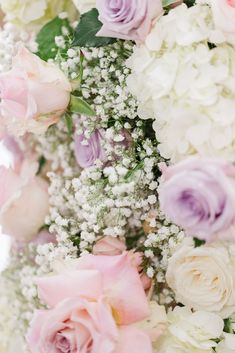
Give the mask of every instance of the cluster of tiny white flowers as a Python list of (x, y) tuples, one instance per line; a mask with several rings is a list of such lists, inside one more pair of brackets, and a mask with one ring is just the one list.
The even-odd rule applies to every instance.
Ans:
[(127, 65), (132, 69), (132, 73), (127, 80), (128, 87), (133, 95), (137, 97), (139, 106), (138, 113), (142, 119), (150, 118), (154, 120), (153, 127), (159, 144), (158, 148), (162, 156), (173, 161), (179, 160), (189, 155), (197, 153), (208, 156), (221, 156), (234, 160), (235, 142), (235, 98), (235, 48), (227, 42), (227, 38), (220, 31), (215, 29), (210, 6), (203, 4), (198, 4), (188, 9), (184, 3), (171, 11), (157, 22), (143, 45), (135, 47), (133, 55), (128, 59)]
[(142, 162), (138, 164), (126, 156), (122, 160), (118, 160), (112, 165), (104, 166), (102, 171), (99, 161), (93, 166), (82, 170), (79, 176), (72, 178), (66, 178), (50, 172), (51, 184), (49, 189), (51, 209), (49, 219), (47, 220), (50, 225), (50, 231), (58, 234), (58, 239), (61, 243), (66, 242), (71, 238), (78, 241), (79, 248), (82, 252), (90, 250), (97, 237), (102, 235), (117, 236), (125, 236), (132, 235), (138, 229), (142, 227), (142, 223), (146, 217), (151, 207), (157, 203), (156, 194), (157, 183), (154, 182), (154, 177), (153, 168), (157, 165), (158, 159), (155, 157), (148, 157)]
[(23, 249), (17, 248), (12, 250), (11, 261), (7, 269), (0, 276), (0, 310), (1, 314), (0, 331), (0, 352), (11, 351), (10, 347), (14, 347), (21, 353), (27, 353), (28, 351), (24, 338), (35, 309), (40, 307), (41, 305), (37, 296), (37, 291), (34, 279), (38, 274), (38, 267), (33, 259), (36, 254), (35, 246), (29, 245)]
[(62, 261), (70, 259), (73, 259), (77, 257), (77, 249), (69, 239), (67, 234), (66, 232), (66, 237), (63, 238), (63, 242), (58, 236), (58, 242), (57, 244), (53, 244), (51, 243), (39, 245), (37, 248), (37, 254), (35, 260), (36, 264), (39, 266), (38, 271), (38, 275), (42, 275), (47, 274), (53, 270), (53, 266), (56, 261)]
[(17, 49), (17, 45), (21, 43), (29, 48), (33, 52), (37, 52), (37, 44), (35, 41), (35, 33), (31, 32), (31, 33), (25, 31), (10, 23), (6, 23), (0, 31), (0, 72), (5, 72), (10, 70), (12, 62), (12, 58), (16, 53)]
[(146, 238), (143, 243), (144, 247), (143, 250), (145, 257), (145, 262), (146, 272), (149, 277), (155, 280), (156, 285), (157, 289), (156, 293), (157, 297), (161, 304), (169, 305), (174, 299), (174, 294), (167, 286), (165, 276), (168, 265), (168, 261), (185, 238), (185, 233), (177, 226), (169, 222), (160, 211), (155, 211), (154, 215), (150, 213), (150, 214), (146, 221), (148, 225), (148, 233)]
[(107, 47), (95, 48), (81, 48), (84, 56), (84, 63), (83, 78), (81, 86), (81, 91), (84, 99), (90, 103), (96, 112), (97, 116), (101, 118), (101, 122), (103, 127), (107, 126), (108, 121), (120, 121), (129, 119), (133, 119), (137, 117), (137, 107), (135, 98), (128, 92), (126, 85), (126, 79), (130, 72), (130, 71), (125, 65), (125, 60), (131, 55), (133, 46), (130, 42), (123, 42), (119, 41), (116, 43)]

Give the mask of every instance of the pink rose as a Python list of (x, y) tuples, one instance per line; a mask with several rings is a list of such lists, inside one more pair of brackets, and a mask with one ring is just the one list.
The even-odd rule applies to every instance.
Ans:
[(108, 236), (106, 236), (98, 241), (94, 246), (93, 249), (93, 254), (96, 255), (106, 255), (110, 256), (119, 255), (123, 253), (126, 249), (126, 246), (124, 241), (114, 237)]
[(33, 243), (37, 245), (41, 245), (49, 243), (56, 243), (56, 235), (51, 233), (47, 230), (43, 229), (45, 230), (40, 231), (36, 237), (34, 239)]
[(21, 47), (13, 60), (13, 66), (11, 71), (0, 75), (0, 95), (1, 101), (0, 106), (1, 114), (8, 129), (12, 134), (20, 136), (26, 133), (24, 132), (42, 133), (52, 124), (56, 122), (61, 114), (65, 111), (69, 103), (71, 88), (70, 83), (61, 70), (54, 65), (43, 61), (35, 55), (31, 53), (25, 48)]
[(3, 165), (7, 167), (11, 166), (15, 171), (19, 172), (21, 166), (24, 159), (24, 155), (19, 145), (16, 140), (12, 137), (6, 134), (5, 134), (0, 142), (0, 148), (1, 148), (0, 152), (2, 155), (1, 161), (1, 165)]
[(136, 268), (127, 252), (118, 256), (102, 256), (86, 255), (75, 261), (74, 269), (66, 270), (58, 275), (37, 279), (40, 298), (52, 309), (39, 311), (35, 313), (27, 338), (32, 353), (127, 353), (152, 353), (152, 346), (149, 334), (133, 325), (143, 320), (149, 316), (149, 306)]
[(14, 237), (19, 241), (29, 241), (36, 235), (39, 229), (44, 223), (45, 218), (49, 210), (49, 203), (46, 182), (39, 177), (35, 176), (38, 168), (37, 163), (31, 162), (25, 160), (22, 164), (19, 172), (18, 172), (12, 168), (0, 167), (0, 186), (1, 190), (0, 197), (0, 222), (3, 232)]
[(97, 35), (100, 36), (111, 37), (125, 39), (129, 40), (144, 41), (151, 28), (153, 20), (161, 16), (163, 13), (162, 0), (119, 0), (115, 1), (109, 0), (96, 0), (96, 6), (99, 12), (99, 20), (104, 24)]
[(235, 34), (235, 0), (212, 0), (211, 3), (215, 25), (223, 31), (229, 33)]

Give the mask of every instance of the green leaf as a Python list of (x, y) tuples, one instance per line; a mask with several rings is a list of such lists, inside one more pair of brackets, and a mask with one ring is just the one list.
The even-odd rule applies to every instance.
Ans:
[(89, 104), (87, 103), (82, 99), (78, 97), (71, 95), (70, 106), (70, 111), (76, 113), (83, 114), (89, 116), (94, 116), (96, 115), (95, 111), (91, 108)]
[(73, 122), (71, 114), (67, 113), (66, 112), (65, 118), (68, 131), (69, 134), (72, 134), (73, 130)]
[(195, 4), (195, 0), (184, 0), (184, 4), (185, 2), (187, 6), (190, 7), (194, 5)]
[(207, 241), (196, 238), (193, 238), (194, 242), (194, 246), (197, 247), (199, 247), (205, 244), (206, 242)]
[(97, 9), (94, 8), (88, 12), (82, 15), (79, 23), (75, 31), (74, 40), (72, 44), (72, 46), (88, 47), (99, 47), (108, 45), (113, 43), (117, 40), (113, 38), (103, 37), (98, 37), (96, 36), (97, 32), (101, 29), (102, 25), (98, 18), (99, 14)]
[(51, 21), (44, 26), (40, 31), (37, 36), (36, 40), (38, 44), (38, 53), (37, 53), (40, 58), (46, 61), (49, 59), (52, 59), (56, 57), (58, 50), (58, 48), (55, 43), (55, 38), (56, 36), (60, 36), (63, 34), (62, 31), (62, 27), (64, 26), (69, 29), (71, 34), (71, 29), (69, 23), (67, 19), (61, 19), (57, 17)]
[(162, 5), (164, 8), (169, 6), (179, 1), (177, 0), (162, 0)]
[(38, 161), (39, 165), (39, 166), (38, 170), (37, 175), (40, 174), (40, 173), (42, 169), (46, 163), (46, 160), (44, 156), (41, 156)]

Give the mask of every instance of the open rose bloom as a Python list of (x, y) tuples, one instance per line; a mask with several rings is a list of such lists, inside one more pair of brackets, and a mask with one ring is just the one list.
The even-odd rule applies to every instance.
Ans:
[(99, 12), (99, 18), (103, 25), (97, 35), (101, 36), (125, 39), (129, 40), (144, 41), (151, 28), (153, 21), (163, 14), (162, 4), (161, 0), (134, 0), (136, 1), (124, 0), (113, 1), (107, 0), (96, 0), (96, 6)]
[(13, 59), (12, 69), (8, 72), (4, 73), (0, 75), (0, 99), (1, 97), (0, 109), (2, 120), (8, 129), (10, 133), (19, 136), (23, 135), (27, 132), (31, 132), (38, 134), (45, 132), (49, 126), (57, 122), (59, 118), (65, 111), (69, 103), (71, 88), (69, 81), (63, 73), (57, 66), (45, 62), (35, 55), (31, 53), (24, 47), (20, 47), (17, 54)]
[(3, 233), (7, 234), (13, 237), (18, 241), (28, 242), (36, 235), (38, 231), (44, 224), (44, 222), (49, 210), (48, 186), (45, 180), (36, 175), (38, 168), (38, 163), (30, 158), (25, 158), (18, 145), (12, 138), (6, 137), (4, 141), (9, 150), (12, 154), (12, 161), (10, 166), (0, 166), (0, 186), (1, 190), (0, 197), (0, 223)]
[(32, 353), (126, 353), (130, 352), (137, 353), (152, 353), (152, 344), (150, 332), (144, 329), (138, 328), (138, 324), (149, 317), (150, 311), (145, 292), (143, 288), (135, 262), (134, 255), (126, 252), (121, 255), (113, 256), (103, 256), (85, 255), (74, 262), (73, 268), (65, 269), (57, 275), (37, 279), (38, 289), (40, 298), (49, 306), (49, 310), (40, 310), (35, 313), (28, 335), (28, 342)]
[(234, 239), (235, 235), (233, 230), (235, 221), (235, 169), (233, 165), (225, 161), (195, 157), (192, 157), (170, 167), (164, 168), (163, 172), (162, 181), (159, 188), (159, 197), (161, 208), (172, 221), (186, 230), (189, 235), (196, 236), (202, 239), (210, 241), (215, 240), (218, 236), (225, 239), (230, 237)]

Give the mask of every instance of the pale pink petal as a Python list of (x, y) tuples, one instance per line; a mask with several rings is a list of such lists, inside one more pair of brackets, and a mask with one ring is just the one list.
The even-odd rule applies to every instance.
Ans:
[(9, 198), (10, 198), (21, 188), (22, 184), (21, 178), (11, 169), (7, 169), (6, 167), (0, 167), (0, 184), (1, 188), (0, 197), (0, 208), (4, 205)]
[(151, 353), (153, 352), (151, 340), (149, 336), (141, 330), (133, 326), (121, 326), (119, 332), (120, 332), (119, 341), (119, 342), (116, 349), (114, 353)]
[(116, 313), (119, 324), (130, 324), (145, 319), (149, 314), (149, 309), (147, 300), (136, 265), (131, 260), (131, 258), (127, 252), (121, 255), (115, 256), (101, 256), (87, 255), (78, 260), (77, 269), (96, 269), (102, 273), (104, 290), (105, 294)]
[(39, 278), (37, 280), (38, 290), (39, 296), (42, 300), (44, 302), (50, 306), (54, 306), (65, 299), (73, 297), (78, 296), (84, 297), (90, 300), (95, 300), (101, 295), (102, 291), (102, 280), (101, 275), (98, 271), (94, 270), (82, 270), (78, 271), (69, 271), (61, 275), (50, 276)]

